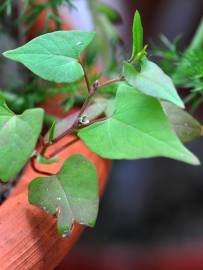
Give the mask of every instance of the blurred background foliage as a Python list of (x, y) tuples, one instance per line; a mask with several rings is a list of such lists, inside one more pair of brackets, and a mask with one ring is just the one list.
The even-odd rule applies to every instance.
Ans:
[[(3, 0), (0, 5), (0, 11), (1, 51), (6, 49), (4, 45), (9, 43), (11, 48), (22, 44), (31, 37), (47, 32), (61, 29), (64, 27), (60, 11), (65, 5), (70, 11), (74, 9), (76, 13), (80, 14), (77, 0), (53, 0), (47, 1), (23, 0), (19, 5), (19, 1)], [(160, 37), (160, 42), (156, 41), (151, 50), (151, 56), (155, 57), (166, 73), (172, 77), (175, 84), (183, 93), (183, 89), (189, 90), (182, 95), (185, 97), (185, 103), (190, 105), (191, 112), (195, 112), (199, 107), (203, 101), (203, 76), (202, 72), (203, 62), (202, 44), (203, 42), (203, 22), (200, 22), (199, 27), (194, 35), (193, 40), (183, 46), (181, 42), (185, 35), (181, 38), (179, 34), (171, 41), (168, 37), (162, 34)], [(120, 68), (122, 62), (127, 55), (130, 49), (128, 45), (129, 41), (125, 34), (120, 32), (116, 26), (123, 23), (127, 25), (128, 22), (122, 22), (123, 11), (119, 12), (118, 8), (112, 6), (100, 0), (86, 0), (86, 6), (90, 10), (93, 27), (97, 32), (97, 38), (87, 52), (86, 59), (89, 70), (92, 70), (95, 63), (101, 67), (99, 71), (94, 69), (94, 77), (101, 78), (103, 76), (113, 77), (115, 73), (121, 72)], [(56, 85), (44, 82), (28, 71), (21, 73), (22, 68), (13, 63), (6, 62), (6, 65), (13, 66), (13, 72), (8, 74), (4, 74), (3, 79), (0, 86), (9, 104), (13, 110), (19, 113), (27, 108), (31, 108), (60, 91)], [(84, 96), (81, 92), (82, 86), (81, 82), (75, 84), (60, 88), (65, 98), (61, 104), (66, 112), (83, 100)], [(0, 68), (4, 73), (11, 68)], [(39, 23), (40, 16), (43, 16), (43, 23)], [(1, 58), (1, 66), (6, 61)], [(150, 39), (145, 41), (150, 44)], [(142, 6), (146, 5), (144, 1)], [(131, 24), (129, 22), (129, 30)], [(79, 87), (81, 91), (77, 91)], [(138, 0), (137, 5), (140, 5)]]
[[(62, 17), (59, 10), (65, 6), (70, 11), (74, 8), (79, 16), (80, 12), (77, 8), (75, 1), (65, 0), (67, 1), (58, 1), (54, 0), (48, 1), (42, 1), (26, 0), (22, 1), (20, 6), (18, 1), (4, 0), (0, 5), (0, 21), (1, 39), (3, 44), (7, 44), (7, 48), (3, 45), (1, 51), (21, 45), (34, 36), (52, 31), (64, 29), (69, 29), (73, 26), (62, 23)], [(61, 103), (64, 112), (67, 112), (74, 106), (80, 105), (84, 99), (84, 87), (80, 81), (73, 84), (60, 87), (53, 83), (47, 83), (16, 64), (10, 63), (1, 57), (0, 61), (3, 71), (10, 71), (10, 66), (13, 68), (12, 73), (4, 74), (0, 87), (2, 88), (1, 92), (6, 98), (8, 104), (15, 112), (20, 113), (25, 109), (33, 107), (48, 98), (60, 93), (64, 95), (64, 99)], [(102, 76), (112, 77), (120, 69), (121, 63), (124, 58), (124, 47), (120, 36), (115, 28), (116, 24), (121, 23), (121, 17), (117, 11), (110, 6), (99, 1), (88, 0), (88, 7), (91, 12), (92, 19), (94, 27), (98, 34), (96, 39), (86, 53), (86, 61), (87, 67), (91, 75), (90, 82), (94, 81)], [(95, 69), (95, 63), (101, 63), (102, 68)], [(103, 93), (106, 91), (103, 88)], [(108, 91), (109, 96), (111, 92)]]

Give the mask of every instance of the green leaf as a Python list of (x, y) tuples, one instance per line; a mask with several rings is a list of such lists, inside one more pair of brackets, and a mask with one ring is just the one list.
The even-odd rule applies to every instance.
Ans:
[(107, 104), (106, 99), (101, 98), (97, 98), (96, 100), (95, 98), (95, 103), (87, 107), (87, 108), (84, 113), (89, 119), (90, 121), (93, 120), (99, 116), (103, 114), (107, 106)]
[(23, 46), (16, 49), (8, 51), (3, 54), (6, 57), (21, 63), (23, 64), (34, 73), (42, 78), (46, 80), (52, 81), (60, 83), (71, 83), (81, 79), (84, 74), (83, 69), (78, 60), (80, 55), (90, 43), (93, 39), (95, 34), (94, 32), (68, 31), (58, 31), (42, 35), (32, 40)]
[(152, 97), (147, 96), (137, 91), (132, 87), (127, 86), (124, 84), (119, 87), (116, 98), (116, 108), (111, 118), (107, 120), (95, 123), (79, 131), (78, 135), (86, 144), (91, 150), (105, 158), (114, 159), (133, 159), (153, 157), (159, 156), (168, 157), (196, 165), (200, 163), (197, 158), (183, 146), (172, 129), (166, 117), (158, 100)]
[(48, 140), (49, 143), (52, 143), (53, 139), (54, 141), (55, 133), (56, 125), (56, 121), (53, 121), (53, 122), (48, 132), (49, 139)]
[(115, 105), (116, 101), (115, 103), (116, 99), (114, 98), (112, 99), (108, 99), (107, 102), (107, 107), (105, 111), (105, 115), (108, 117), (111, 117), (113, 114), (115, 110)]
[(200, 137), (202, 132), (201, 124), (188, 113), (184, 111), (172, 104), (167, 102), (161, 102), (162, 106), (173, 128), (180, 140), (184, 143), (186, 143), (194, 140)]
[[(115, 109), (115, 98), (106, 99), (100, 98), (95, 98), (95, 104), (92, 105), (87, 108), (86, 113), (90, 118), (92, 120), (99, 116), (99, 110), (101, 110), (100, 113), (101, 111), (100, 115), (103, 114), (108, 117), (112, 116), (113, 113)], [(92, 117), (95, 115), (97, 117)], [(92, 109), (92, 114), (91, 112)], [(97, 116), (96, 114), (97, 112)]]
[(108, 94), (115, 95), (117, 91), (118, 87), (120, 83), (120, 82), (118, 83), (114, 83), (109, 85), (103, 86), (98, 88), (98, 92), (102, 94), (106, 94), (106, 93)]
[(42, 208), (51, 214), (57, 214), (58, 221), (57, 224), (57, 228), (59, 233), (65, 236), (70, 232), (74, 221), (80, 224), (84, 224), (90, 226), (94, 226), (98, 211), (98, 205), (99, 201), (98, 196), (98, 186), (96, 170), (93, 164), (84, 157), (80, 155), (74, 155), (67, 159), (58, 174), (48, 177), (39, 177), (32, 181), (32, 182), (29, 186), (29, 202)]
[(137, 55), (141, 50), (142, 52), (143, 46), (143, 29), (141, 19), (141, 17), (138, 11), (136, 11), (134, 16), (133, 27), (133, 31), (132, 29), (133, 35), (133, 47), (131, 59), (133, 60)]
[(16, 176), (23, 167), (32, 154), (36, 144), (38, 138), (41, 131), (43, 119), (44, 114), (42, 109), (32, 109), (26, 110), (22, 115), (16, 115), (9, 110), (8, 108), (1, 104), (0, 107), (0, 164), (0, 179), (5, 182)]
[(7, 114), (10, 115), (14, 115), (14, 114), (9, 108), (6, 103), (5, 97), (1, 94), (0, 95), (0, 117), (2, 113), (3, 115)]
[(184, 104), (183, 102), (178, 95), (174, 85), (170, 77), (169, 77), (154, 63), (146, 59), (145, 58), (142, 62), (141, 66), (141, 70), (139, 73), (134, 66), (126, 62), (124, 62), (124, 75), (128, 83), (133, 86), (138, 90), (148, 95), (164, 100), (169, 101), (182, 108), (184, 108)]

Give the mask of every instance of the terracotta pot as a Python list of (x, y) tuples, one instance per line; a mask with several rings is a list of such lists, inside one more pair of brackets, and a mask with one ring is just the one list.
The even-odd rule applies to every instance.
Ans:
[[(33, 38), (39, 35), (39, 30), (44, 29), (46, 23), (46, 19), (48, 12), (48, 10), (45, 10), (41, 12), (36, 21), (30, 30), (27, 36), (28, 40)], [(66, 18), (66, 22), (65, 23), (62, 19), (62, 23), (61, 28), (64, 30), (70, 30), (72, 29), (71, 22), (70, 24)], [(49, 24), (49, 31), (54, 31), (56, 28), (55, 22), (51, 20)], [(35, 0), (36, 3), (45, 3), (49, 0)]]
[[(84, 226), (80, 225), (75, 226), (69, 238), (63, 238), (56, 232), (56, 219), (38, 208), (29, 204), (28, 199), (28, 185), (32, 179), (39, 176), (28, 164), (20, 177), (20, 181), (11, 195), (0, 207), (0, 270), (17, 270), (38, 269), (49, 270), (54, 269), (72, 247), (84, 229)], [(93, 162), (96, 167), (99, 180), (99, 191), (100, 197), (104, 189), (110, 166), (110, 162), (101, 158), (92, 152), (79, 140), (67, 149), (59, 154), (61, 161), (53, 165), (44, 165), (38, 164), (38, 168), (54, 173), (58, 172), (65, 159), (74, 154), (80, 153)], [(62, 112), (59, 107), (57, 100), (61, 97), (56, 97), (55, 101), (49, 100), (44, 106), (45, 110), (59, 117), (62, 117)], [(38, 29), (42, 29), (46, 14), (44, 11), (39, 17), (30, 34), (29, 38), (36, 36)], [(65, 138), (53, 146), (48, 149), (51, 152), (73, 139), (73, 135)], [(63, 23), (63, 29), (70, 29), (69, 25)], [(55, 104), (55, 106), (50, 106), (50, 104)], [(50, 28), (54, 27), (51, 23)]]
[[(58, 235), (56, 228), (56, 220), (50, 215), (38, 208), (29, 204), (28, 199), (28, 191), (27, 186), (30, 181), (39, 175), (32, 170), (32, 169), (29, 163), (20, 177), (20, 181), (15, 190), (0, 208), (0, 269), (5, 270), (20, 269), (18, 270), (33, 269), (54, 269), (71, 248), (82, 232), (84, 227), (80, 225), (76, 225), (70, 237), (65, 239)], [(99, 157), (93, 153), (80, 141), (79, 141), (60, 154), (61, 161), (53, 166), (43, 166), (39, 164), (39, 168), (44, 169), (50, 172), (56, 173), (60, 168), (66, 158), (73, 154), (80, 153), (89, 159), (95, 164), (99, 178), (99, 193), (102, 194), (107, 178), (109, 166), (109, 162)], [(65, 138), (56, 145), (52, 146), (49, 151), (52, 151), (72, 139), (71, 137)]]

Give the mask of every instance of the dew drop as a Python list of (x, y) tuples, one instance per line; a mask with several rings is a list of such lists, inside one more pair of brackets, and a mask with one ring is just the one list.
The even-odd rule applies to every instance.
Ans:
[(79, 46), (83, 43), (80, 41), (75, 44), (78, 46)]
[(86, 125), (90, 123), (90, 121), (88, 117), (89, 116), (83, 115), (81, 115), (78, 120), (81, 125)]

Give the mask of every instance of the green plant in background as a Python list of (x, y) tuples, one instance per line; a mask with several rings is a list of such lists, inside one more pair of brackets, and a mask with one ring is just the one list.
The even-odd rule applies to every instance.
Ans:
[[(89, 72), (94, 64), (97, 60), (102, 61), (105, 68), (105, 73), (110, 77), (114, 76), (114, 73), (118, 71), (124, 58), (124, 50), (122, 41), (117, 32), (114, 25), (121, 22), (121, 18), (118, 12), (111, 7), (100, 2), (100, 0), (95, 1), (89, 0), (87, 1), (97, 33), (97, 37), (86, 52), (86, 66)], [(5, 98), (9, 106), (17, 113), (22, 113), (25, 109), (32, 108), (38, 104), (60, 92), (65, 96), (64, 100), (61, 104), (65, 112), (69, 111), (74, 106), (81, 105), (85, 97), (85, 90), (83, 85), (79, 82), (59, 88), (55, 83), (45, 81), (31, 73), (27, 72), (27, 76), (23, 79), (23, 83), (1, 90), (1, 93)], [(62, 24), (58, 9), (65, 4), (70, 8), (77, 8), (72, 0), (58, 0), (44, 1), (44, 3), (38, 3), (34, 0), (22, 0), (23, 6), (19, 12), (19, 5), (14, 4), (14, 1), (4, 0), (0, 5), (0, 12), (3, 23), (9, 20), (10, 33), (18, 32), (17, 44), (22, 44), (21, 37), (25, 38), (26, 34), (30, 31), (40, 15), (45, 11), (45, 21), (44, 28), (38, 30), (40, 34), (45, 33), (50, 31), (49, 26), (51, 21), (55, 25), (53, 30), (61, 30)], [(90, 72), (89, 76), (90, 83), (101, 77), (100, 73)], [(46, 115), (47, 123), (49, 125), (50, 121), (53, 117)], [(105, 88), (101, 91), (107, 90), (106, 95), (111, 95), (111, 91)], [(3, 34), (5, 27), (8, 33), (7, 26), (3, 24), (2, 29)], [(18, 13), (18, 19), (16, 19), (16, 13)]]
[[(57, 29), (61, 29), (61, 19), (59, 15), (58, 10), (57, 8), (63, 5), (64, 4), (68, 4), (70, 8), (74, 7), (72, 0), (50, 0), (46, 2), (42, 3), (37, 3), (36, 1), (32, 0), (23, 0), (21, 5), (23, 8), (18, 19), (16, 19), (16, 22), (22, 22), (26, 23), (26, 31), (30, 31), (28, 30), (33, 26), (41, 12), (44, 11), (48, 10), (45, 27), (42, 31), (48, 31), (49, 20), (50, 21), (54, 21)], [(10, 16), (15, 5), (14, 4), (12, 0), (3, 0), (1, 4), (0, 5), (0, 12), (1, 16), (5, 15)]]
[(154, 47), (153, 54), (160, 59), (160, 64), (166, 73), (172, 77), (174, 83), (177, 87), (181, 89), (186, 89), (190, 91), (185, 98), (185, 103), (191, 103), (191, 112), (195, 112), (203, 101), (203, 20), (202, 20), (192, 41), (190, 45), (183, 51), (179, 50), (178, 45), (179, 37), (174, 42), (170, 42), (165, 36), (161, 35), (161, 40), (164, 46), (163, 48), (158, 47)]
[(96, 0), (88, 0), (88, 6), (92, 16), (92, 18), (98, 37), (93, 43), (88, 52), (87, 57), (87, 63), (91, 63), (90, 64), (98, 58), (103, 64), (106, 68), (105, 73), (109, 75), (109, 74), (113, 74), (119, 71), (120, 63), (120, 59), (123, 60), (125, 59), (123, 58), (124, 50), (122, 40), (115, 28), (115, 25), (121, 23), (122, 19), (119, 13), (109, 5), (105, 4), (99, 0), (95, 1)]
[[(37, 205), (52, 214), (56, 214), (58, 220), (57, 227), (60, 234), (65, 236), (69, 234), (75, 222), (91, 226), (95, 225), (98, 209), (98, 182), (94, 165), (84, 157), (80, 155), (73, 155), (65, 161), (59, 173), (54, 175), (36, 168), (38, 163), (51, 165), (59, 160), (57, 154), (68, 147), (70, 143), (48, 155), (47, 150), (50, 146), (56, 143), (66, 136), (72, 134), (76, 135), (71, 144), (80, 138), (92, 151), (103, 157), (111, 159), (137, 159), (161, 156), (176, 159), (194, 165), (199, 165), (199, 160), (181, 143), (190, 141), (201, 136), (202, 127), (193, 117), (183, 110), (184, 104), (177, 92), (171, 78), (165, 74), (163, 70), (147, 57), (147, 46), (143, 46), (143, 31), (140, 14), (136, 11), (133, 26), (133, 43), (131, 57), (123, 62), (120, 73), (110, 80), (104, 81), (92, 76), (86, 67), (86, 49), (97, 37), (95, 32), (69, 31), (58, 31), (42, 35), (32, 40), (19, 48), (5, 52), (4, 56), (10, 59), (21, 63), (39, 77), (52, 83), (63, 83), (62, 87), (71, 86), (66, 90), (70, 92), (83, 82), (84, 100), (79, 111), (71, 115), (66, 119), (53, 124), (44, 140), (40, 135), (44, 114), (42, 109), (25, 110), (21, 115), (14, 114), (8, 107), (2, 96), (0, 104), (0, 139), (2, 143), (0, 147), (0, 178), (6, 183), (21, 170), (30, 157), (33, 170), (45, 175), (33, 180), (29, 186), (29, 199), (30, 203)], [(39, 136), (43, 147), (39, 150), (35, 150), (35, 145)]]

